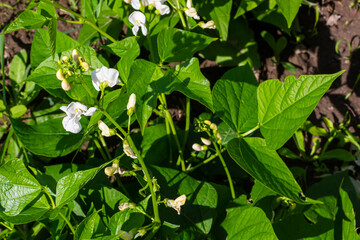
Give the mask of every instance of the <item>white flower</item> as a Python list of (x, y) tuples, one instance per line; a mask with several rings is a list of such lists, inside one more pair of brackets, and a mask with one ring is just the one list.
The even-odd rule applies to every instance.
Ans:
[(185, 10), (185, 14), (190, 17), (196, 20), (199, 20), (200, 18), (195, 8), (192, 7), (192, 0), (187, 0), (186, 4), (187, 8)]
[(170, 13), (170, 9), (168, 5), (162, 4), (166, 2), (166, 0), (144, 0), (144, 5), (147, 6), (151, 4), (159, 11), (160, 15), (170, 14), (168, 13)]
[(101, 131), (102, 131), (101, 134), (102, 135), (108, 137), (112, 136), (116, 134), (114, 130), (109, 128), (103, 121), (99, 120), (98, 122), (98, 126)]
[(146, 17), (145, 16), (142, 12), (138, 11), (134, 11), (134, 12), (130, 14), (129, 18), (129, 22), (134, 25), (132, 29), (133, 34), (136, 36), (140, 27), (141, 27), (142, 32), (145, 37), (147, 34), (147, 29), (145, 25), (146, 21)]
[(92, 81), (94, 88), (98, 91), (100, 91), (100, 86), (105, 88), (107, 86), (113, 87), (119, 83), (120, 83), (120, 80), (118, 79), (119, 73), (116, 69), (110, 68), (104, 66), (99, 69), (96, 69), (91, 73)]
[(137, 158), (137, 155), (135, 154), (127, 141), (128, 140), (124, 140), (123, 143), (123, 150), (126, 155), (134, 159)]
[(129, 4), (133, 1), (130, 0), (124, 0), (125, 3)]
[(192, 146), (192, 149), (196, 151), (202, 151), (202, 146), (200, 144), (196, 143), (195, 142)]
[(75, 62), (79, 62), (79, 55), (80, 57), (78, 50), (74, 49), (72, 52), (72, 57)]
[(69, 106), (63, 106), (59, 108), (67, 114), (67, 116), (63, 119), (62, 123), (65, 130), (74, 133), (78, 133), (80, 132), (82, 128), (80, 123), (81, 115), (90, 116), (94, 114), (96, 110), (95, 106), (88, 109), (85, 105), (84, 105), (78, 102), (73, 102), (68, 105)]
[(65, 80), (65, 77), (64, 77), (62, 69), (59, 69), (56, 74), (56, 77), (60, 80), (62, 81)]
[(129, 100), (127, 106), (127, 114), (131, 116), (134, 112), (136, 103), (136, 95), (133, 93), (132, 93), (129, 98)]
[(186, 195), (184, 194), (180, 196), (174, 200), (168, 199), (165, 201), (165, 205), (172, 208), (177, 211), (178, 215), (180, 215), (180, 210), (182, 205), (183, 206), (185, 204), (186, 200)]
[(199, 23), (199, 26), (204, 29), (216, 29), (216, 28), (215, 24), (213, 20), (211, 20), (207, 22), (206, 23), (202, 22)]
[(71, 85), (69, 83), (65, 78), (64, 81), (63, 79), (61, 85), (63, 90), (65, 91), (69, 91), (71, 89)]
[(205, 145), (210, 146), (212, 142), (208, 139), (201, 137), (201, 140)]
[[(141, 5), (140, 0), (130, 0), (131, 2), (131, 6), (136, 10), (140, 10)], [(143, 4), (144, 6), (144, 2), (142, 2)]]

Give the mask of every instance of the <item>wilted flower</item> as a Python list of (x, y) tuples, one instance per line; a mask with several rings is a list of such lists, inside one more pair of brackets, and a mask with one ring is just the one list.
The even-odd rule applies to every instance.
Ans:
[(146, 17), (145, 16), (142, 12), (138, 11), (134, 11), (134, 12), (130, 14), (129, 18), (129, 22), (134, 25), (132, 29), (133, 34), (136, 36), (138, 32), (139, 28), (141, 28), (143, 35), (146, 36), (147, 34), (147, 29), (145, 25), (146, 21)]
[(104, 66), (99, 69), (96, 69), (91, 73), (92, 81), (94, 88), (98, 91), (100, 91), (100, 88), (104, 88), (108, 86), (113, 87), (119, 83), (120, 83), (120, 80), (118, 79), (119, 73), (116, 69), (110, 68)]
[(185, 204), (186, 200), (186, 195), (184, 194), (180, 196), (174, 200), (169, 199), (165, 199), (165, 205), (168, 207), (170, 207), (177, 211), (177, 212), (180, 216), (180, 212), (181, 206), (183, 206)]
[(136, 204), (132, 203), (121, 203), (118, 208), (119, 208), (120, 211), (122, 211), (129, 208), (130, 209), (134, 209), (136, 206)]
[(102, 135), (108, 137), (112, 136), (116, 134), (114, 130), (109, 128), (103, 121), (99, 120), (98, 122), (98, 126), (101, 131), (102, 131), (101, 134)]
[(135, 154), (127, 141), (128, 140), (124, 140), (123, 143), (123, 150), (126, 155), (132, 158), (137, 158), (137, 155)]
[(141, 237), (145, 235), (147, 231), (144, 229), (138, 229), (137, 233), (134, 237), (135, 240), (137, 237)]
[(192, 7), (192, 0), (187, 0), (186, 6), (188, 7), (185, 10), (185, 14), (190, 17), (196, 20), (199, 20), (200, 18), (195, 8)]
[(132, 93), (129, 98), (129, 100), (127, 106), (127, 113), (130, 117), (134, 112), (136, 103), (136, 95), (133, 93)]
[(212, 20), (209, 21), (205, 23), (203, 22), (199, 22), (199, 26), (204, 29), (216, 29), (215, 22)]
[(195, 142), (192, 146), (192, 149), (196, 151), (202, 151), (202, 146), (200, 144), (196, 143)]
[(84, 105), (78, 102), (73, 102), (68, 105), (69, 106), (63, 106), (59, 108), (67, 114), (67, 116), (63, 119), (62, 123), (65, 130), (74, 133), (78, 133), (80, 132), (82, 128), (80, 123), (81, 115), (90, 116), (94, 114), (96, 110), (95, 106), (88, 109), (85, 105)]

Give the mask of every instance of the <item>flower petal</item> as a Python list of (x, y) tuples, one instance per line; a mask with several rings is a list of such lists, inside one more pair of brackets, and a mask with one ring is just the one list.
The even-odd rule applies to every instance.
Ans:
[(147, 34), (147, 29), (145, 25), (143, 24), (141, 25), (140, 25), (143, 35), (146, 36)]
[(97, 109), (96, 107), (91, 107), (83, 114), (86, 116), (92, 116), (95, 112)]

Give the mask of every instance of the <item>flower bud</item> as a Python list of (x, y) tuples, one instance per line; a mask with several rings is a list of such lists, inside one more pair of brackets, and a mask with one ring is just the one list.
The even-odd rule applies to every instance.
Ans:
[(204, 123), (209, 126), (212, 124), (211, 121), (207, 120), (204, 120)]
[(72, 76), (72, 74), (70, 70), (67, 70), (66, 73), (68, 77), (71, 76)]
[(160, 15), (161, 14), (159, 10), (157, 9), (156, 8), (155, 13), (156, 15)]
[(58, 65), (60, 65), (61, 67), (62, 63), (60, 60), (59, 60), (57, 61)]
[(123, 1), (127, 4), (130, 4), (131, 2), (131, 0), (125, 0)]
[(66, 91), (69, 91), (71, 89), (71, 85), (69, 83), (66, 79), (64, 79), (61, 84), (62, 89)]
[(199, 20), (200, 18), (195, 8), (186, 8), (185, 10), (185, 14), (190, 17), (196, 20)]
[(217, 125), (215, 123), (211, 123), (210, 128), (210, 129), (215, 130), (217, 130)]
[(148, 5), (149, 12), (150, 10), (151, 12), (154, 8), (154, 5), (152, 3)]
[(205, 145), (210, 146), (212, 142), (208, 139), (201, 137), (201, 140)]
[(82, 57), (78, 57), (79, 62), (81, 63), (85, 62), (84, 58)]
[(78, 50), (74, 49), (72, 52), (72, 57), (75, 62), (79, 62), (79, 54)]
[(90, 68), (88, 63), (87, 62), (83, 62), (79, 65), (81, 65), (82, 69), (83, 72), (87, 72)]
[(101, 131), (102, 131), (101, 134), (102, 135), (108, 137), (115, 135), (117, 133), (114, 130), (109, 128), (103, 121), (99, 120), (98, 122), (98, 126)]
[(69, 61), (69, 57), (68, 56), (64, 56), (61, 58), (62, 62), (67, 63)]
[(133, 93), (132, 93), (129, 98), (129, 100), (127, 106), (127, 113), (130, 117), (134, 112), (136, 103), (136, 95)]
[(202, 146), (200, 144), (196, 143), (192, 145), (192, 149), (196, 151), (202, 151)]
[(137, 232), (137, 233), (134, 237), (135, 240), (137, 237), (143, 237), (146, 233), (147, 232), (146, 229), (139, 229)]
[(66, 80), (63, 74), (62, 69), (59, 69), (56, 74), (56, 76), (59, 80), (64, 81), (62, 80)]
[(127, 141), (128, 140), (124, 140), (123, 143), (123, 150), (126, 155), (132, 158), (137, 158), (137, 155), (135, 154)]
[(107, 176), (109, 176), (109, 177), (114, 175), (117, 169), (115, 167), (111, 166), (112, 167), (106, 167), (104, 171)]

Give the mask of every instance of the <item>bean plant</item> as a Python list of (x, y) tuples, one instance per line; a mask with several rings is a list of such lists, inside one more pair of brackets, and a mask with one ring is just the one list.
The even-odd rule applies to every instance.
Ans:
[[(70, 8), (50, 0), (32, 1), (0, 34), (2, 62), (2, 87), (1, 116), (3, 121), (0, 175), (0, 236), (5, 239), (269, 239), (359, 239), (356, 229), (355, 181), (344, 170), (321, 176), (318, 182), (306, 182), (307, 169), (288, 167), (280, 156), (296, 156), (285, 145), (310, 128), (307, 119), (321, 98), (343, 72), (319, 75), (287, 76), (283, 82), (276, 79), (259, 82), (252, 71), (260, 66), (257, 40), (248, 22), (255, 21), (272, 24), (284, 34), (280, 39), (286, 41), (297, 33), (291, 26), (299, 21), (296, 16), (303, 0), (205, 0), (97, 0), (73, 2)], [(33, 30), (34, 34), (29, 57), (25, 50), (21, 51), (12, 59), (8, 76), (4, 69), (4, 35), (22, 29)], [(206, 60), (211, 60), (229, 69), (218, 79), (207, 80), (199, 65)], [(61, 21), (80, 27), (77, 40), (58, 30)], [(314, 157), (321, 145), (316, 145), (314, 152), (307, 156), (304, 149), (295, 159), (323, 161), (331, 158), (331, 154)], [(359, 146), (357, 138), (342, 125), (341, 129)], [(275, 64), (281, 63), (281, 51), (275, 51)], [(325, 136), (334, 137), (341, 132), (333, 129)], [(355, 160), (351, 152), (344, 156)]]

